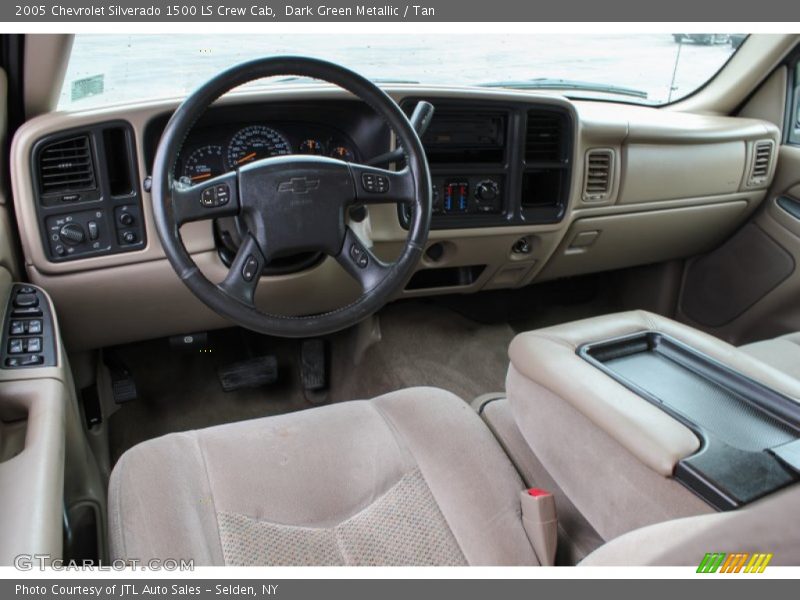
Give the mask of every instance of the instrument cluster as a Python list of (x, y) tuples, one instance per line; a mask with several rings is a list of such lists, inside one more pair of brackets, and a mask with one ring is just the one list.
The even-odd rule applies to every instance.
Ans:
[(240, 128), (231, 133), (217, 131), (201, 132), (195, 140), (190, 139), (178, 162), (178, 172), (185, 182), (194, 184), (236, 169), (250, 162), (274, 156), (298, 154), (327, 156), (348, 162), (359, 160), (358, 152), (350, 137), (329, 127), (299, 124), (288, 124), (281, 128), (260, 124), (251, 124)]

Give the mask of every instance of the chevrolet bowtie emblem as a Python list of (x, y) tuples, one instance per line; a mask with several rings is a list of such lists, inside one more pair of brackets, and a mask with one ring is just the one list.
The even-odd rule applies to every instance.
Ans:
[(280, 192), (290, 192), (296, 195), (306, 194), (310, 191), (318, 189), (321, 182), (317, 179), (311, 179), (304, 177), (297, 177), (283, 182), (279, 183), (278, 190)]

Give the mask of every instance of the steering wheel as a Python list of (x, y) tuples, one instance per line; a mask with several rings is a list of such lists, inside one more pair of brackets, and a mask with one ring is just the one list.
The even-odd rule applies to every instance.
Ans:
[[(264, 58), (242, 63), (219, 74), (188, 96), (171, 117), (160, 139), (153, 166), (152, 195), (155, 223), (165, 254), (181, 280), (207, 306), (238, 325), (265, 334), (287, 337), (308, 337), (322, 335), (347, 328), (379, 310), (407, 283), (427, 241), (430, 226), (432, 197), (429, 169), (422, 145), (406, 115), (388, 95), (367, 79), (336, 64), (311, 58), (290, 56)], [(193, 186), (175, 179), (175, 163), (189, 131), (213, 102), (229, 90), (254, 80), (279, 75), (309, 77), (337, 85), (368, 104), (383, 119), (398, 138), (405, 157), (405, 167), (397, 172), (320, 156), (277, 156), (259, 160)], [(361, 295), (349, 305), (325, 313), (307, 316), (289, 316), (264, 313), (255, 306), (255, 294), (264, 265), (273, 258), (307, 251), (320, 251), (333, 258), (361, 285)], [(198, 268), (183, 243), (179, 230), (184, 223), (240, 215), (247, 231), (223, 281), (213, 284)], [(379, 260), (346, 223), (347, 208), (355, 204), (364, 205), (401, 202), (412, 205), (408, 237), (399, 258), (390, 264)]]

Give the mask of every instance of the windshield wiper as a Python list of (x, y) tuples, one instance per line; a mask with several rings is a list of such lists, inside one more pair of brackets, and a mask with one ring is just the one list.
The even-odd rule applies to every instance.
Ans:
[(477, 84), (481, 87), (500, 87), (513, 89), (532, 90), (536, 89), (551, 90), (576, 90), (606, 93), (636, 97), (646, 99), (648, 96), (647, 92), (622, 86), (567, 79), (542, 77), (523, 80), (509, 80)]

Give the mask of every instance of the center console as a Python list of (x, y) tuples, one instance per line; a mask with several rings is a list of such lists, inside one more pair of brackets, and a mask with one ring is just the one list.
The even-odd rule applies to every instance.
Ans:
[(511, 360), (507, 381), (508, 403), (519, 430), (536, 459), (604, 540), (609, 540), (634, 529), (679, 518), (739, 508), (800, 482), (800, 382), (758, 361), (718, 339), (671, 320), (647, 312), (637, 311), (604, 316), (519, 334), (508, 349)]
[[(569, 195), (573, 141), (572, 115), (562, 106), (494, 103), (483, 105), (468, 101), (436, 100), (434, 116), (422, 139), (432, 174), (433, 200), (432, 229), (447, 229), (528, 224), (558, 223), (564, 216)], [(398, 209), (402, 226), (408, 228), (410, 207), (401, 205)], [(412, 111), (418, 99), (405, 100), (402, 106), (408, 112)]]
[(684, 424), (696, 434), (702, 443), (699, 451), (676, 462), (673, 477), (716, 508), (723, 510), (736, 508), (800, 480), (800, 403), (706, 355), (670, 336), (654, 331), (646, 331), (616, 339), (583, 345), (578, 351), (580, 356), (635, 393)]

